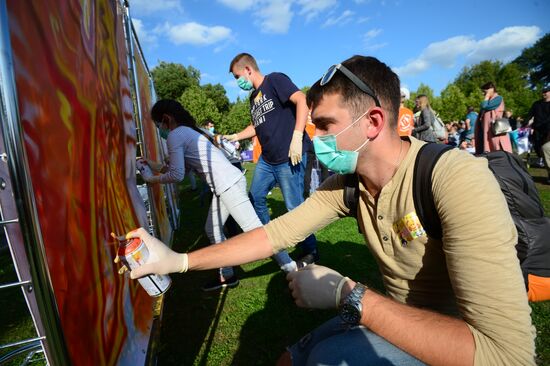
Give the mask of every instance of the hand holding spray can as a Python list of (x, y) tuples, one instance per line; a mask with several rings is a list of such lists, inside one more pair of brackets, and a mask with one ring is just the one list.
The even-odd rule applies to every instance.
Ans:
[(136, 161), (136, 166), (139, 172), (142, 176), (145, 181), (146, 181), (154, 175), (150, 167), (145, 159), (141, 158)]
[[(131, 270), (140, 266), (146, 263), (149, 257), (149, 252), (144, 242), (138, 238), (134, 238), (132, 239), (120, 241), (120, 245), (117, 254), (126, 267)], [(160, 275), (150, 274), (138, 279), (138, 280), (141, 285), (150, 296), (160, 296), (168, 290), (171, 284), (171, 278), (167, 275)]]

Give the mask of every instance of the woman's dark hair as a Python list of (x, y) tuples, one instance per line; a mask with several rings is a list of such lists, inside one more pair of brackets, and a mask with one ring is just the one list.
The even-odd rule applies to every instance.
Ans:
[(151, 116), (154, 122), (161, 122), (164, 114), (172, 116), (175, 120), (177, 125), (189, 127), (205, 137), (212, 143), (217, 146), (219, 146), (212, 137), (207, 134), (201, 129), (196, 126), (196, 122), (192, 115), (177, 101), (169, 99), (162, 99), (155, 103), (151, 110)]
[(468, 106), (467, 110), (468, 112), (469, 113), (474, 111), (475, 110), (473, 106)]
[(162, 121), (163, 114), (171, 115), (176, 121), (177, 125), (186, 126), (191, 128), (196, 129), (196, 122), (192, 115), (178, 102), (174, 100), (168, 99), (163, 99), (156, 102), (152, 108), (151, 112), (151, 116), (154, 122), (158, 122)]
[(483, 85), (482, 85), (480, 89), (483, 90), (494, 89), (495, 92), (497, 92), (497, 89), (495, 85), (492, 81), (490, 81)]

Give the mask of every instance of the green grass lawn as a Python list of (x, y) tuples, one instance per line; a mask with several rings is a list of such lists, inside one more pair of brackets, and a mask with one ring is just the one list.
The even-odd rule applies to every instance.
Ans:
[[(13, 288), (5, 289), (0, 291), (0, 322), (0, 345), (11, 343), (29, 338), (33, 338), (37, 336), (32, 320), (22, 293), (18, 286)], [(0, 284), (14, 283), (18, 281), (13, 265), (10, 254), (8, 250), (3, 250), (0, 254)], [(19, 365), (25, 358), (24, 354), (23, 356), (19, 356), (13, 361), (6, 363), (5, 366)], [(0, 351), (1, 356), (12, 350)], [(38, 365), (45, 365), (41, 361)], [(33, 366), (38, 364), (33, 362)]]
[[(335, 311), (318, 311), (299, 309), (292, 301), (284, 276), (270, 259), (241, 266), (237, 270), (241, 283), (236, 289), (206, 294), (201, 291), (201, 285), (215, 277), (216, 271), (193, 272), (182, 275), (173, 275), (173, 286), (166, 295), (159, 348), (159, 366), (184, 365), (273, 365), (286, 346), (295, 342), (310, 330), (334, 315)], [(358, 232), (355, 219), (346, 218), (333, 224), (317, 233), (322, 264), (344, 273), (350, 277), (382, 290), (382, 286), (376, 265)], [(203, 229), (209, 199), (201, 200), (197, 191), (191, 191), (186, 183), (181, 188), (181, 225), (176, 234), (173, 247), (179, 251), (189, 251), (209, 244)], [(15, 289), (0, 293), (0, 344), (35, 335), (25, 303), (19, 290)], [(532, 304), (532, 317), (537, 330), (537, 351), (540, 365), (550, 365), (550, 302)], [(546, 211), (550, 216), (550, 186), (543, 185), (545, 173), (542, 169), (532, 169)], [(15, 275), (10, 264), (9, 253), (0, 254), (0, 284), (15, 280)], [(286, 212), (279, 189), (274, 189), (268, 201), (274, 217)], [(247, 176), (251, 177), (255, 165), (246, 164)]]
[[(241, 266), (238, 271), (241, 281), (237, 288), (212, 294), (204, 294), (200, 289), (201, 285), (215, 276), (217, 271), (197, 272), (173, 276), (174, 286), (166, 298), (160, 345), (159, 365), (272, 365), (288, 345), (292, 344), (309, 331), (334, 315), (334, 311), (303, 310), (295, 306), (292, 300), (283, 275), (271, 260), (265, 260)], [(344, 273), (350, 277), (382, 290), (382, 285), (376, 265), (358, 232), (355, 219), (346, 218), (335, 223), (317, 233), (322, 264)], [(186, 251), (209, 244), (203, 232), (204, 219), (208, 205), (201, 206), (197, 193), (189, 190), (188, 186), (183, 185), (181, 195), (183, 208), (181, 226), (177, 233), (174, 248), (179, 251)], [(550, 302), (532, 304), (533, 318), (538, 333), (537, 350), (540, 365), (550, 365)], [(547, 213), (550, 214), (550, 186), (542, 185), (544, 172), (541, 168), (532, 170)], [(274, 217), (284, 213), (285, 209), (280, 191), (275, 188), (268, 201)], [(254, 166), (247, 163), (248, 177), (252, 175)]]

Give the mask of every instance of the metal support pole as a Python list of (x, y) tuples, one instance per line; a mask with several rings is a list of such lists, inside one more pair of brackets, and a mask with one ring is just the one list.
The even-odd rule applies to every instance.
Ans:
[[(141, 97), (137, 72), (133, 42), (131, 21), (128, 1), (124, 1), (124, 8), (125, 12), (123, 17), (124, 28), (127, 45), (128, 55), (128, 66), (133, 80), (133, 84), (135, 100), (135, 109), (137, 110), (135, 114), (139, 140), (138, 145), (140, 148), (142, 156), (146, 157), (144, 146), (143, 121), (141, 101)], [(150, 217), (151, 225), (149, 232), (154, 236), (158, 236), (158, 228), (159, 228), (156, 216), (153, 212), (154, 203), (152, 199), (153, 195), (152, 188), (147, 184), (147, 190), (149, 205), (148, 217)]]
[(0, 0), (0, 119), (6, 150), (8, 167), (13, 187), (18, 187), (13, 192), (17, 208), (26, 253), (30, 266), (30, 272), (37, 302), (40, 318), (44, 325), (45, 334), (39, 334), (39, 339), (47, 338), (46, 352), (49, 362), (54, 365), (70, 365), (68, 354), (61, 325), (60, 318), (46, 260), (46, 256), (31, 181), (18, 109), (18, 104), (13, 61), (10, 38), (9, 21), (6, 0)]

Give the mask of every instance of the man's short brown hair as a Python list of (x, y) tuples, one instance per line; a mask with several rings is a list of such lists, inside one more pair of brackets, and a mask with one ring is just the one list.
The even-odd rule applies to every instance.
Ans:
[[(398, 77), (387, 65), (375, 58), (356, 55), (341, 63), (370, 87), (380, 101), (382, 108), (384, 108), (388, 114), (388, 118), (390, 126), (396, 126), (401, 101), (400, 92), (400, 82)], [(349, 107), (352, 114), (356, 117), (360, 116), (370, 106), (375, 104), (374, 99), (362, 91), (349, 80), (345, 75), (340, 72), (336, 72), (330, 81), (321, 87), (320, 80), (315, 83), (307, 93), (307, 104), (311, 108), (318, 104), (325, 94), (338, 94), (342, 97), (342, 102)]]
[(259, 69), (256, 61), (253, 56), (247, 53), (241, 53), (236, 56), (233, 59), (230, 64), (229, 71), (229, 72), (233, 72), (233, 69), (236, 67), (242, 68), (246, 66), (251, 66), (254, 70), (258, 71)]

